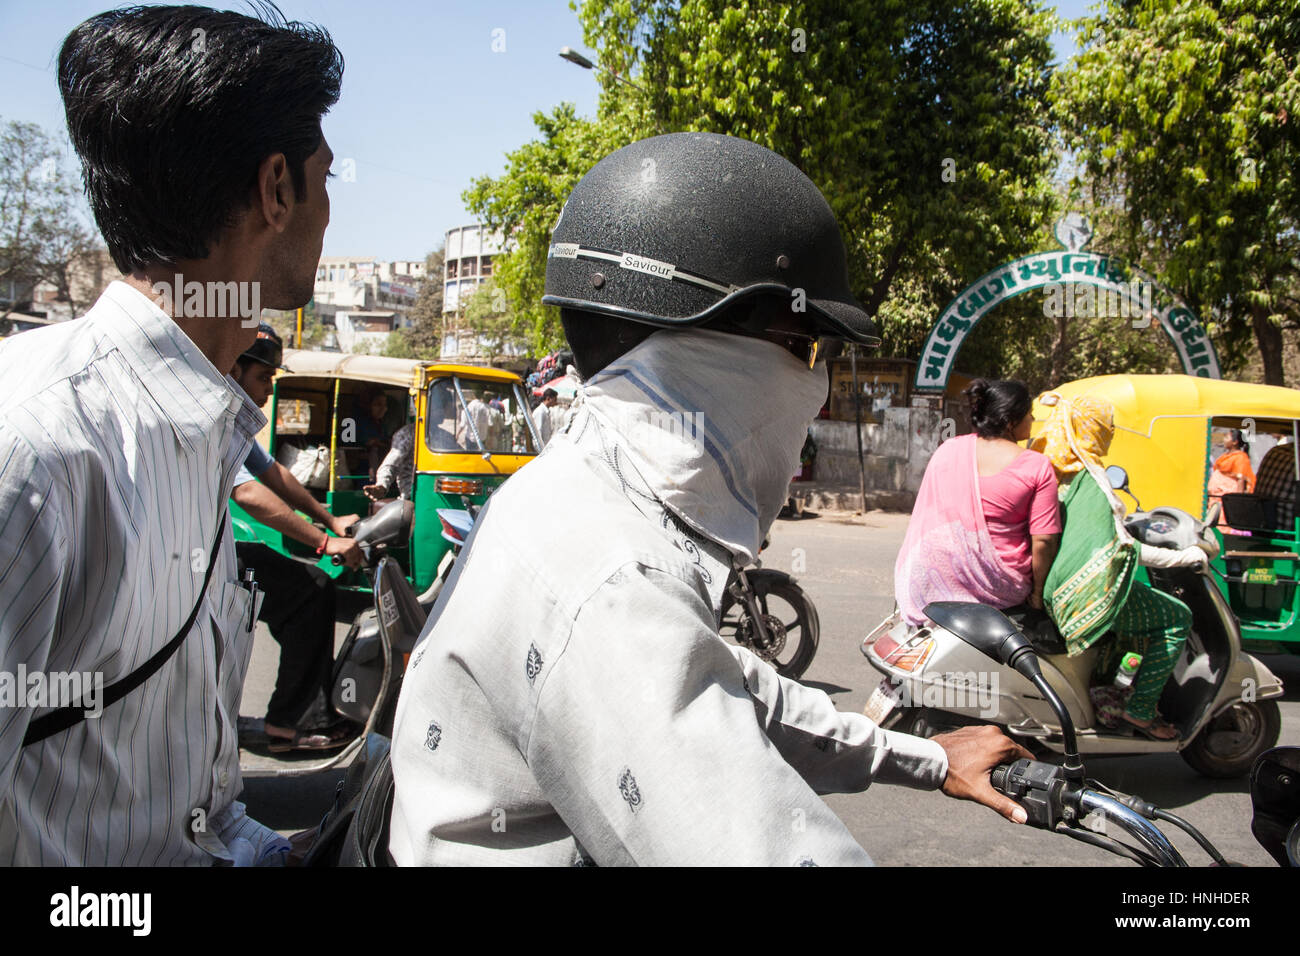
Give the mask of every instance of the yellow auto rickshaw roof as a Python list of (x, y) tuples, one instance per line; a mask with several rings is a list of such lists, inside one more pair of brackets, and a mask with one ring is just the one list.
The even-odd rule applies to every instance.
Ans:
[(279, 374), (337, 378), (407, 387), (418, 386), (422, 377), (428, 380), (443, 374), (452, 374), (484, 380), (507, 382), (521, 382), (520, 377), (506, 370), (488, 367), (434, 362), (363, 354), (286, 349), (282, 361), (286, 370)]
[(1152, 423), (1161, 418), (1195, 417), (1199, 418), (1228, 417), (1287, 420), (1300, 419), (1300, 390), (1276, 386), (1261, 385), (1174, 374), (1156, 375), (1121, 375), (1096, 376), (1065, 383), (1053, 390), (1065, 396), (1090, 394), (1109, 399), (1115, 407), (1117, 426), (1150, 435)]

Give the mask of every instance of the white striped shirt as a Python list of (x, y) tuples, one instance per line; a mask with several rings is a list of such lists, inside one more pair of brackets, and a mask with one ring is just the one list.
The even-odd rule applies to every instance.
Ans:
[[(168, 316), (127, 284), (115, 281), (82, 319), (20, 334), (0, 345), (0, 671), (102, 672), (105, 687), (135, 671), (179, 631), (200, 596), (206, 562), (236, 471), (265, 419), (248, 397), (213, 365)], [(249, 593), (236, 582), (235, 551), (227, 518), (220, 554), (192, 632), (157, 674), (101, 714), (25, 748), (21, 745), (29, 721), (52, 708), (0, 707), (0, 865), (201, 865), (230, 857), (226, 845), (241, 835), (260, 847), (274, 834), (243, 815), (235, 720), (252, 644)]]

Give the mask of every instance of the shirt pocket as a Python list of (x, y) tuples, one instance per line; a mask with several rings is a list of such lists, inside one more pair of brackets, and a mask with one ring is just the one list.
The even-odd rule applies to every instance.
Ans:
[(259, 590), (255, 600), (253, 594), (234, 580), (225, 582), (219, 589), (212, 606), (214, 610), (214, 623), (219, 633), (228, 641), (234, 641), (252, 634), (250, 622), (255, 620), (263, 596)]

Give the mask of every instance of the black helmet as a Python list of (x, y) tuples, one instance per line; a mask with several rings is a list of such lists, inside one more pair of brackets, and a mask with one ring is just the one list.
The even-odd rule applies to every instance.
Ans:
[(281, 364), (283, 350), (280, 336), (275, 331), (272, 326), (267, 323), (261, 323), (258, 328), (257, 337), (253, 344), (240, 356), (240, 360), (250, 360), (257, 361), (275, 368), (282, 369), (286, 368)]
[(793, 303), (799, 298), (819, 335), (879, 346), (875, 325), (849, 290), (844, 246), (834, 215), (816, 186), (796, 167), (776, 153), (746, 140), (709, 133), (672, 133), (638, 141), (603, 158), (572, 191), (554, 229), (547, 263), (544, 304), (602, 314), (666, 328), (702, 325), (743, 298), (764, 293), (780, 295)]

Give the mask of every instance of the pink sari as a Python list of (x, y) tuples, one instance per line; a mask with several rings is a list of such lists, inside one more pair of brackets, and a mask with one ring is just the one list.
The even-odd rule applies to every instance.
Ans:
[(976, 458), (976, 434), (953, 437), (940, 445), (927, 466), (895, 569), (895, 594), (903, 618), (912, 626), (927, 622), (922, 609), (931, 601), (972, 601), (1006, 609), (1027, 600), (1032, 587), (1032, 578), (1014, 573), (1003, 564), (989, 535), (981, 503)]

